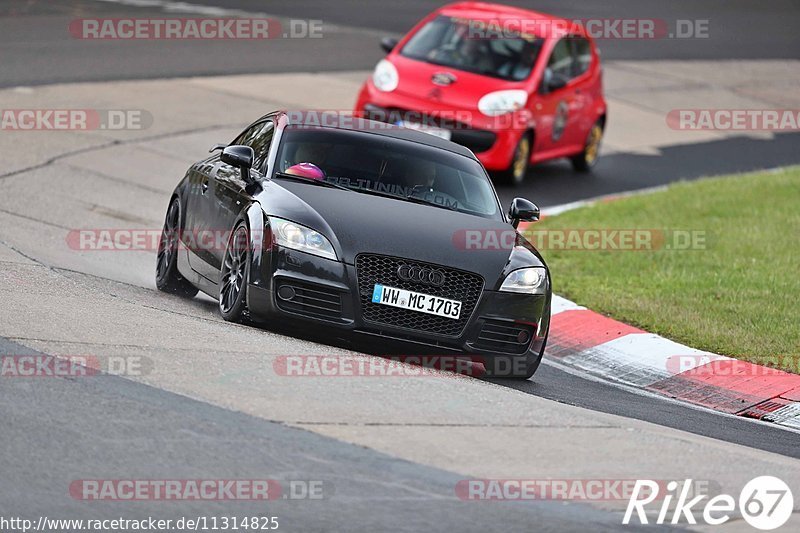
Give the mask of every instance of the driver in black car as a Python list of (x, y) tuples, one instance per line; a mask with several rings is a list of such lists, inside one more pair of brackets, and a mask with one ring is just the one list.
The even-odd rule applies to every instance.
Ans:
[(436, 179), (436, 164), (431, 161), (420, 159), (407, 166), (403, 177), (398, 185), (407, 189), (405, 195), (423, 196), (426, 193), (434, 191), (433, 187)]
[(406, 180), (405, 185), (408, 189), (406, 195), (424, 199), (440, 204), (446, 204), (454, 208), (463, 202), (464, 195), (462, 190), (456, 186), (458, 179), (447, 179), (446, 175), (441, 174), (443, 169), (434, 162), (429, 160), (418, 159), (406, 171)]
[(436, 165), (434, 162), (427, 160), (419, 160), (416, 170), (418, 186), (424, 189), (426, 188), (432, 191), (437, 175), (437, 170)]
[(331, 147), (332, 146), (320, 143), (303, 143), (298, 146), (295, 152), (294, 159), (294, 164), (305, 163), (311, 163), (323, 169), (328, 158)]

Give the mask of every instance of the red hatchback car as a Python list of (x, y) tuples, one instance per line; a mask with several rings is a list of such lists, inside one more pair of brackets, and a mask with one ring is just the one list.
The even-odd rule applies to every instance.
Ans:
[(568, 20), (514, 7), (475, 2), (464, 2), (445, 6), (427, 16), (400, 40), (385, 38), (381, 44), (389, 54), (378, 63), (371, 78), (364, 83), (356, 104), (355, 115), (400, 124), (445, 138), (470, 148), (487, 168), (517, 184), (525, 178), (529, 165), (556, 158), (568, 157), (577, 170), (587, 171), (596, 163), (607, 116), (598, 50), (581, 25)]

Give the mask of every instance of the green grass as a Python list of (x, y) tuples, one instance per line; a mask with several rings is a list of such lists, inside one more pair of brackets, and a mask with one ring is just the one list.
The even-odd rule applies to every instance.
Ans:
[(664, 191), (603, 203), (547, 218), (528, 230), (591, 229), (623, 229), (690, 230), (706, 234), (705, 246), (687, 250), (664, 249), (637, 251), (541, 250), (551, 269), (555, 292), (591, 309), (690, 346), (796, 372), (800, 358), (800, 167), (791, 167), (780, 171), (729, 176), (675, 184)]

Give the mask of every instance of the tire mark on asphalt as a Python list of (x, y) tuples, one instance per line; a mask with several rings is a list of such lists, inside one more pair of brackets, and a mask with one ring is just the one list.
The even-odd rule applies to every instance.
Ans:
[[(37, 266), (48, 269), (50, 271), (69, 280), (76, 281), (66, 274), (76, 274), (114, 283), (118, 283), (123, 285), (141, 290), (148, 290), (147, 288), (117, 280), (66, 268), (49, 265), (42, 261), (34, 257), (29, 255), (3, 240), (0, 240), (0, 244), (8, 248), (36, 264), (27, 266)], [(231, 326), (252, 330), (253, 328), (246, 325), (227, 322), (220, 319), (213, 319), (162, 308), (142, 303), (111, 293), (103, 293), (108, 296), (119, 299), (132, 305), (176, 315), (218, 324), (225, 324)]]
[(172, 191), (172, 187), (166, 190), (156, 188), (145, 185), (106, 174), (95, 169), (82, 167), (68, 163), (64, 165), (71, 170), (82, 173), (90, 174), (96, 177), (117, 183), (121, 185), (128, 186), (161, 195), (169, 195)]
[[(37, 218), (25, 215), (4, 209), (0, 208), (0, 212), (8, 215), (20, 218), (38, 223), (59, 229), (70, 231), (74, 228), (64, 226)], [(11, 246), (4, 242), (0, 241), (3, 244), (11, 248)], [(14, 250), (20, 253), (22, 253), (17, 250)]]
[[(135, 306), (153, 310), (160, 311), (171, 314), (200, 320), (217, 324), (222, 324), (252, 330), (253, 328), (249, 326), (225, 321), (220, 318), (218, 319), (208, 318), (163, 308), (143, 303), (120, 295), (106, 292), (106, 295), (120, 300)], [(154, 294), (159, 294), (151, 289), (137, 285), (94, 274), (79, 271), (60, 267), (47, 267), (68, 279), (75, 280), (66, 274), (74, 274), (89, 277), (108, 282), (116, 283), (139, 290), (149, 291)]]
[(64, 158), (91, 152), (123, 144), (123, 141), (117, 140), (114, 141), (95, 146), (87, 147), (62, 153), (35, 165), (15, 170), (4, 174), (0, 174), (0, 179), (9, 178), (35, 170), (45, 168)]
[(52, 157), (41, 163), (12, 171), (4, 174), (0, 174), (0, 179), (12, 177), (32, 171), (48, 167), (63, 159), (77, 155), (98, 151), (117, 146), (123, 146), (180, 136), (185, 135), (221, 129), (229, 129), (239, 127), (239, 123), (233, 124), (219, 124), (192, 128), (148, 136), (127, 140), (114, 140), (103, 144), (87, 147), (65, 152)]

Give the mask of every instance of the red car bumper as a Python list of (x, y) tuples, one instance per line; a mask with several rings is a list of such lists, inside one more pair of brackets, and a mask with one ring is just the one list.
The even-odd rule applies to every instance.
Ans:
[(357, 116), (393, 123), (400, 119), (432, 125), (451, 131), (451, 140), (472, 150), (487, 169), (493, 171), (506, 170), (510, 165), (517, 143), (526, 129), (524, 120), (519, 117), (510, 116), (502, 117), (488, 117), (476, 110), (453, 108), (421, 98), (392, 92), (387, 93), (376, 90), (368, 80), (362, 87), (354, 110)]

